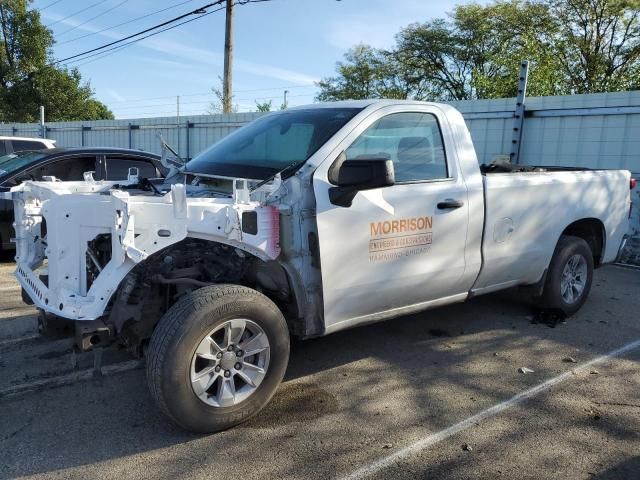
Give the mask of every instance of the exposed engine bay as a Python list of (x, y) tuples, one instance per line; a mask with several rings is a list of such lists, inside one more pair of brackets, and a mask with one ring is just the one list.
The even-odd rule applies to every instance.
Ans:
[[(109, 330), (109, 338), (120, 337), (134, 353), (140, 353), (156, 323), (168, 308), (193, 289), (217, 283), (242, 284), (267, 293), (284, 312), (296, 310), (287, 276), (279, 263), (273, 260), (280, 254), (279, 210), (267, 201), (283, 185), (278, 175), (266, 183), (242, 179), (216, 178), (177, 174), (163, 181), (132, 177), (126, 182), (25, 182), (13, 196), (23, 205), (16, 217), (18, 251), (17, 276), (36, 305), (47, 314), (84, 322), (81, 344), (85, 349), (95, 346), (104, 339), (91, 336), (93, 332)], [(48, 258), (57, 258), (49, 265)]]

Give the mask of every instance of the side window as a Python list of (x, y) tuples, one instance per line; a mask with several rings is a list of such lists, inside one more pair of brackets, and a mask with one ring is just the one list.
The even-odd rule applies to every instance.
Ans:
[(36, 178), (37, 180), (41, 180), (43, 176), (54, 176), (58, 179), (65, 181), (80, 181), (84, 179), (83, 174), (87, 171), (95, 171), (96, 167), (96, 158), (92, 156), (90, 157), (74, 157), (53, 161), (45, 165), (41, 166), (29, 171), (29, 174)]
[(156, 178), (159, 176), (154, 165), (150, 161), (135, 159), (124, 157), (107, 157), (106, 164), (106, 170), (107, 172), (106, 179), (111, 181), (126, 180), (128, 177), (128, 172), (130, 167), (134, 167), (138, 168), (140, 177), (149, 178)]
[(12, 140), (13, 151), (16, 152), (30, 150), (36, 150), (45, 149), (44, 145), (40, 142), (36, 141), (18, 140)]
[(448, 171), (440, 127), (435, 116), (428, 113), (393, 113), (380, 119), (368, 128), (345, 152), (348, 160), (376, 156), (384, 156), (393, 160), (396, 182), (404, 182), (443, 179), (448, 177)]

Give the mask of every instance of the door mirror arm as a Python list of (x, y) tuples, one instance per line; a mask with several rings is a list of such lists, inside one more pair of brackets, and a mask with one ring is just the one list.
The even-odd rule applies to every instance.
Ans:
[(387, 187), (395, 184), (393, 163), (388, 156), (364, 157), (351, 160), (347, 160), (344, 151), (329, 169), (328, 176), (329, 181), (336, 186), (329, 188), (329, 199), (332, 204), (344, 207), (350, 207), (358, 191)]

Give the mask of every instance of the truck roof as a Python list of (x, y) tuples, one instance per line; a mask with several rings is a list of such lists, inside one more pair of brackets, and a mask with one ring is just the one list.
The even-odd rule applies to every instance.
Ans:
[(301, 110), (319, 108), (365, 108), (374, 104), (379, 106), (396, 105), (400, 105), (404, 104), (411, 105), (419, 104), (424, 105), (437, 105), (441, 106), (442, 104), (434, 102), (427, 102), (415, 100), (385, 99), (367, 99), (363, 100), (350, 100), (330, 102), (322, 102), (292, 107), (288, 110)]

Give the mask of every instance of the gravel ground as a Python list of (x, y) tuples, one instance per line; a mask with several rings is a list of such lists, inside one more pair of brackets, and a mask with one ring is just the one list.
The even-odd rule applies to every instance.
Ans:
[[(493, 479), (497, 478), (620, 479), (638, 478), (640, 467), (640, 346), (585, 368), (584, 363), (640, 339), (640, 270), (606, 267), (597, 271), (591, 296), (579, 314), (554, 328), (535, 322), (527, 307), (515, 301), (511, 292), (477, 298), (470, 302), (294, 344), (287, 377), (268, 408), (250, 422), (225, 432), (204, 436), (183, 432), (163, 418), (152, 404), (141, 369), (0, 399), (0, 477), (59, 478), (341, 478), (354, 473), (373, 478)], [(10, 274), (12, 265), (0, 263), (0, 392), (16, 385), (73, 371), (68, 341), (37, 338), (34, 310), (20, 303), (20, 292)], [(553, 385), (519, 401), (495, 406), (568, 371)], [(105, 352), (105, 363), (127, 360), (124, 352)], [(81, 368), (92, 367), (93, 353), (75, 357)], [(533, 373), (519, 373), (519, 367), (529, 367)]]

